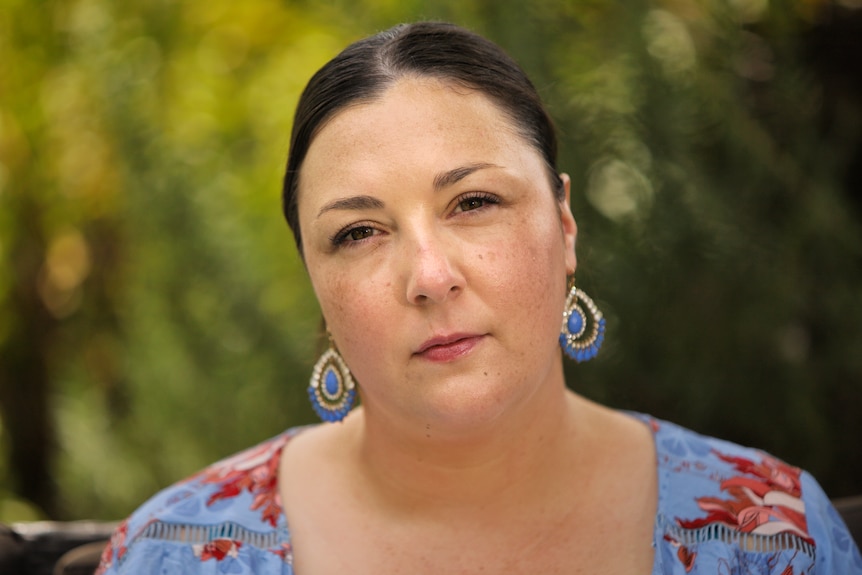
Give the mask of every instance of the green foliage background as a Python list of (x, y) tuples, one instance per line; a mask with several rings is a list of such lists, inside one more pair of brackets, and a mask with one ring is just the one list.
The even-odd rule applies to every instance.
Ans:
[(562, 134), (562, 168), (573, 176), (573, 210), (580, 226), (578, 280), (609, 317), (609, 336), (599, 360), (567, 369), (570, 387), (611, 406), (644, 411), (741, 443), (757, 445), (814, 472), (833, 497), (862, 491), (862, 424), (858, 415), (862, 397), (862, 211), (847, 178), (862, 144), (862, 104), (838, 98), (804, 52), (832, 7), (825, 4), (758, 0), (613, 3), (605, 0), (330, 1), (222, 0), (0, 0), (0, 412), (5, 463), (0, 463), (0, 522), (41, 517), (119, 519), (151, 493), (216, 459), (295, 425), (314, 421), (303, 392), (317, 351), (318, 309), (279, 208), (279, 186), (295, 101), (309, 76), (348, 42), (401, 21), (444, 18), (471, 27), (500, 43), (525, 66), (549, 104)]

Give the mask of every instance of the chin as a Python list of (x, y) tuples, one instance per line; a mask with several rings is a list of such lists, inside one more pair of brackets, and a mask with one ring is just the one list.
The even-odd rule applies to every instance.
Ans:
[(504, 420), (508, 414), (515, 413), (527, 398), (523, 385), (491, 381), (492, 378), (483, 376), (479, 382), (474, 377), (461, 382), (448, 382), (445, 386), (436, 388), (424, 398), (421, 415), (417, 414), (418, 420), (431, 424), (438, 432), (457, 435), (484, 430), (494, 426)]

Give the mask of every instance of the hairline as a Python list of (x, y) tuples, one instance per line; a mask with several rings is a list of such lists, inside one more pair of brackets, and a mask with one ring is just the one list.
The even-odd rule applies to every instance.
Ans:
[[(447, 74), (414, 70), (386, 72), (385, 78), (365, 94), (358, 96), (329, 113), (325, 118), (321, 119), (309, 135), (305, 153), (297, 168), (295, 176), (295, 201), (297, 208), (297, 224), (299, 230), (298, 219), (298, 209), (302, 180), (302, 169), (317, 137), (327, 126), (337, 118), (350, 110), (382, 101), (387, 93), (402, 81), (412, 79), (432, 79), (437, 81), (443, 86), (452, 89), (465, 89), (469, 92), (485, 98), (506, 120), (514, 135), (521, 138), (523, 142), (537, 152), (548, 173), (551, 191), (557, 201), (561, 199), (558, 192), (554, 187), (553, 176), (558, 176), (556, 168), (550, 165), (543, 152), (542, 145), (515, 115), (512, 111), (496, 98), (480, 87), (462, 79)], [(304, 250), (300, 249), (300, 255), (304, 260)]]
[[(497, 44), (469, 30), (443, 22), (419, 22), (412, 24), (401, 24), (353, 43), (331, 60), (312, 77), (302, 94), (294, 119), (299, 119), (299, 110), (304, 110), (299, 132), (293, 127), (287, 169), (284, 179), (288, 186), (283, 186), (283, 208), (301, 255), (303, 251), (302, 231), (298, 219), (297, 207), (302, 167), (313, 142), (322, 130), (343, 111), (378, 100), (396, 83), (405, 78), (433, 78), (455, 90), (462, 89), (482, 94), (502, 112), (515, 137), (520, 136), (523, 142), (537, 151), (543, 159), (551, 192), (558, 203), (564, 200), (563, 185), (557, 168), (558, 144), (553, 121), (538, 92), (523, 69)], [(480, 62), (473, 63), (475, 74), (464, 70), (465, 61), (458, 58), (422, 59), (415, 61), (410, 55), (418, 46), (414, 32), (421, 38), (431, 38), (438, 42), (450, 36), (467, 49), (468, 59), (485, 54), (491, 59), (487, 67)], [(348, 89), (345, 98), (314, 99), (344, 82), (345, 76), (359, 73), (357, 89)], [(304, 109), (303, 104), (307, 94), (315, 94), (311, 101), (324, 113), (317, 116), (313, 108)], [(302, 142), (299, 155), (294, 154), (295, 142)], [(500, 83), (493, 78), (499, 72)], [(309, 125), (312, 129), (307, 131), (302, 127)]]

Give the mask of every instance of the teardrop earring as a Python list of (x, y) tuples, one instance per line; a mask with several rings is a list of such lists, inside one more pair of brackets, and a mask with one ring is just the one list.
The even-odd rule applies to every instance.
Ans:
[(569, 357), (577, 362), (588, 361), (596, 356), (604, 340), (605, 326), (605, 319), (591, 298), (582, 291), (576, 288), (572, 279), (569, 293), (566, 300), (559, 340), (562, 349)]
[(356, 388), (352, 375), (330, 336), (330, 345), (315, 364), (308, 389), (309, 398), (315, 411), (323, 421), (332, 422), (342, 421), (352, 407), (355, 400)]

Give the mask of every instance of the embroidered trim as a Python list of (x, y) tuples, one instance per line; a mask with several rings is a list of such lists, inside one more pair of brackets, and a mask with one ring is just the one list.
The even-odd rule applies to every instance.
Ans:
[(665, 534), (681, 545), (688, 547), (711, 541), (718, 541), (739, 546), (745, 552), (774, 553), (786, 550), (802, 551), (814, 560), (816, 553), (815, 545), (801, 537), (791, 532), (785, 532), (773, 534), (766, 534), (746, 533), (722, 524), (712, 524), (696, 529), (687, 529), (671, 523), (665, 518), (661, 516), (662, 529)]
[(286, 528), (281, 528), (269, 533), (262, 533), (251, 530), (232, 522), (223, 523), (208, 526), (168, 523), (157, 521), (146, 526), (139, 536), (141, 538), (155, 539), (180, 542), (192, 544), (204, 544), (221, 539), (227, 539), (262, 549), (273, 549), (280, 548), (282, 543), (288, 539), (288, 532)]

